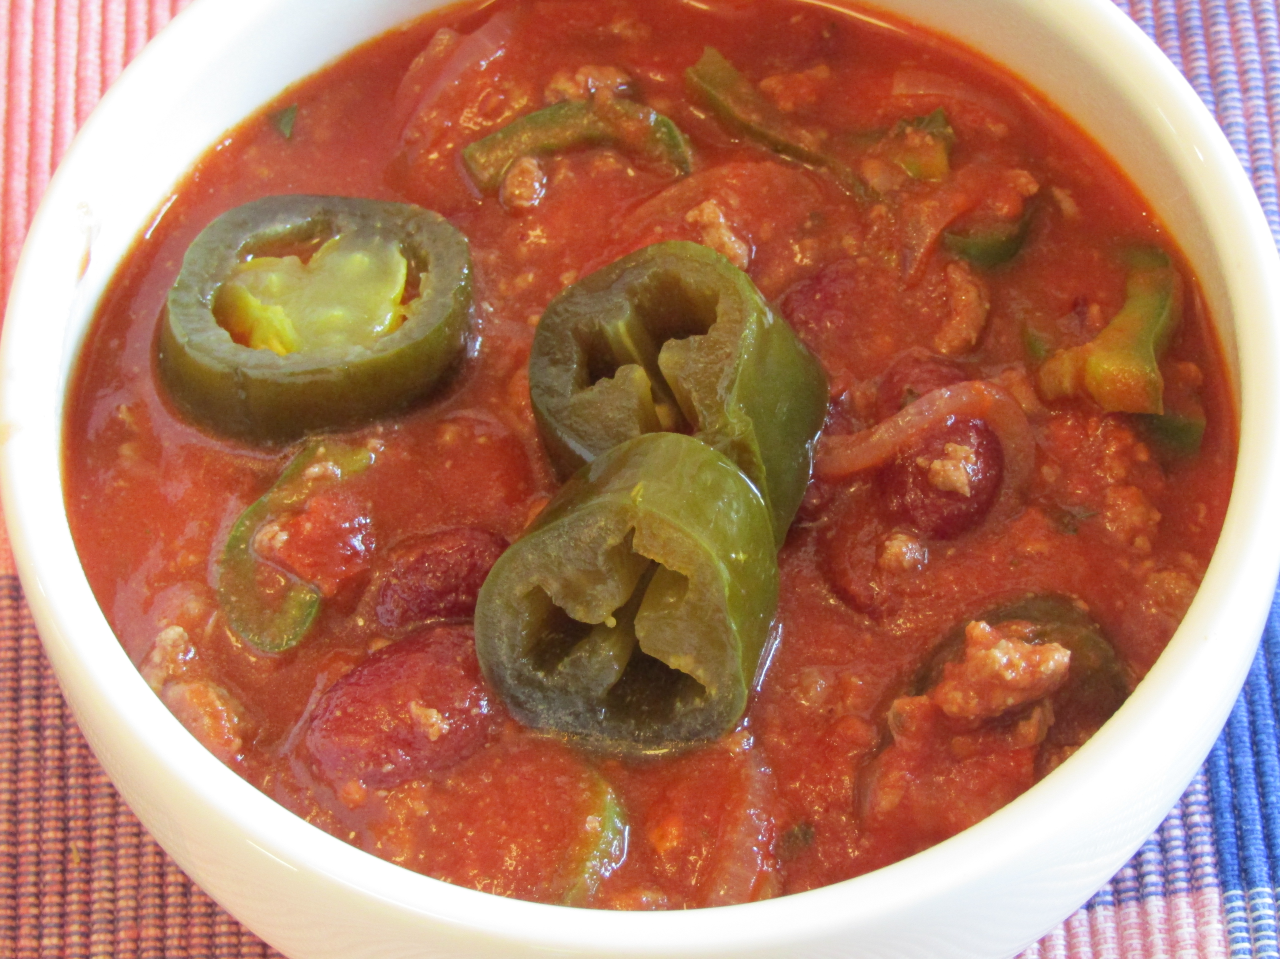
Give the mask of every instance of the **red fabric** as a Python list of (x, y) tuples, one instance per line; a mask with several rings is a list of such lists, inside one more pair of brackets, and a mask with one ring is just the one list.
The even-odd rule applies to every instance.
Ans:
[[(44, 654), (16, 580), (7, 541), (0, 528), (0, 956), (233, 957), (279, 956), (194, 886), (141, 827), (98, 766), (74, 722)], [(4, 92), (0, 109), (0, 304), (5, 301), (28, 225), (53, 172), (75, 132), (124, 66), (188, 0), (0, 0), (0, 72)]]

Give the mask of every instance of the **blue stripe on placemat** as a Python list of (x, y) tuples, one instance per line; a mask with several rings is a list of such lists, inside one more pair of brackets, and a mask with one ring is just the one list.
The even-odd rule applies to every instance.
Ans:
[[(1277, 736), (1277, 706), (1280, 702), (1280, 604), (1274, 601), (1260, 651), (1222, 737), (1214, 747), (1208, 762), (1229, 949), (1233, 956), (1277, 957), (1276, 892), (1280, 862), (1280, 746)], [(1277, 196), (1275, 142), (1280, 136), (1280, 40), (1274, 3), (1252, 3), (1247, 0), (1188, 0), (1178, 5), (1185, 39), (1185, 72), (1197, 92), (1215, 114), (1255, 188), (1273, 235), (1280, 243), (1280, 203)], [(1207, 35), (1207, 51), (1200, 45)]]
[[(1228, 738), (1225, 733), (1216, 743), (1209, 756), (1207, 766), (1211, 784), (1212, 807), (1217, 846), (1219, 875), (1223, 888), (1223, 902), (1229, 951), (1232, 957), (1249, 956), (1251, 952), (1251, 940), (1241, 872), (1239, 848), (1235, 823), (1234, 791), (1230, 772)], [(1238, 704), (1235, 713), (1241, 712)]]
[(1280, 868), (1280, 749), (1276, 727), (1276, 707), (1280, 699), (1275, 694), (1276, 667), (1280, 660), (1280, 599), (1275, 599), (1263, 637), (1260, 652), (1246, 682), (1245, 689), (1209, 759), (1216, 836), (1230, 949), (1233, 956), (1278, 957), (1275, 892)]

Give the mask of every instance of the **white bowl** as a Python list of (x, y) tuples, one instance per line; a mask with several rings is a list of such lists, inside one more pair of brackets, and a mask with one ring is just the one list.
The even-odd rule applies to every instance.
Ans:
[(1213, 743), (1249, 668), (1275, 583), (1280, 545), (1280, 377), (1280, 263), (1252, 189), (1217, 126), (1177, 71), (1109, 0), (868, 1), (950, 35), (1009, 66), (1087, 129), (1124, 168), (1170, 229), (1198, 275), (1225, 348), (1241, 410), (1240, 453), (1234, 489), (1220, 544), (1187, 617), (1158, 663), (1115, 717), (1065, 765), (1002, 811), (943, 844), (870, 875), (765, 903), (658, 914), (585, 911), (498, 898), (417, 875), (348, 846), (284, 810), (205, 752), (150, 692), (112, 634), (81, 570), (65, 518), (60, 454), (66, 383), (98, 300), (136, 235), (149, 226), (184, 172), (224, 131), (290, 84), (358, 43), (437, 5), (428, 0), (196, 0), (129, 68), (87, 123), (53, 180), (28, 239), (12, 291), (0, 352), (0, 395), (4, 508), (26, 595), (49, 654), (83, 731), (123, 796), (167, 851), (214, 898), (269, 943), (293, 955), (560, 954), (838, 954), (871, 956), (1012, 954), (1061, 921), (1112, 875), (1169, 810)]

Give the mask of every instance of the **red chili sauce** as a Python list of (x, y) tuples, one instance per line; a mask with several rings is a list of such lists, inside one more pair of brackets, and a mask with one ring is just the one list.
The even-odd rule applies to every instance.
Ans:
[[(1193, 279), (1154, 216), (1096, 145), (1000, 68), (916, 28), (812, 3), (724, 0), (505, 0), (433, 14), (355, 50), (239, 126), (202, 159), (120, 269), (89, 335), (68, 403), (65, 494), (74, 536), (93, 591), (126, 650), (165, 703), (199, 740), (242, 777), (319, 827), (377, 855), (445, 880), (513, 897), (620, 909), (702, 907), (801, 891), (867, 872), (946, 839), (1012, 800), (1070, 755), (1112, 709), (1050, 710), (1059, 662), (980, 620), (964, 634), (965, 656), (938, 673), (937, 651), (984, 612), (1034, 594), (1063, 597), (1094, 620), (1116, 651), (1128, 690), (1152, 667), (1192, 599), (1217, 538), (1230, 491), (1237, 439), (1224, 365)], [(541, 311), (568, 284), (638, 248), (670, 238), (698, 241), (737, 261), (828, 371), (831, 404), (822, 443), (872, 427), (938, 386), (988, 380), (1016, 400), (1031, 426), (1026, 450), (1010, 451), (984, 420), (952, 417), (878, 471), (813, 481), (779, 556), (782, 592), (763, 669), (739, 729), (718, 741), (652, 760), (602, 755), (518, 725), (480, 675), (471, 638), (474, 598), (490, 566), (557, 489), (531, 413), (526, 361)], [(156, 325), (188, 244), (214, 216), (257, 197), (289, 192), (411, 201), (442, 214), (469, 239), (476, 288), (468, 356), (444, 389), (407, 413), (341, 433), (377, 453), (373, 467), (302, 508), (278, 561), (324, 590), (324, 606), (307, 639), (284, 654), (261, 654), (229, 629), (214, 592), (217, 558), (237, 517), (272, 485), (295, 449), (233, 442), (185, 422), (156, 380)], [(1036, 383), (1045, 356), (1090, 341), (1126, 303), (1127, 249), (1162, 247), (1181, 272), (1183, 319), (1160, 362), (1166, 410), (1204, 412), (1199, 450), (1170, 451), (1155, 443), (1143, 419), (1077, 396), (1046, 401)], [(541, 158), (542, 190), (509, 180), (501, 196), (482, 196), (459, 161), (459, 149), (553, 99), (586, 97), (621, 71), (639, 101), (672, 118), (693, 144), (694, 172), (683, 178), (605, 146)], [(861, 186), (778, 154), (727, 126), (686, 86), (685, 71), (713, 44), (781, 112), (841, 155)], [(943, 176), (913, 177), (883, 145), (908, 122), (942, 109), (954, 136)], [(943, 231), (1027, 216), (1023, 247), (1000, 267), (977, 267), (942, 242)], [(582, 876), (602, 826), (601, 783), (609, 784), (627, 833), (588, 886)], [(1015, 503), (993, 510), (1001, 463), (1019, 455), (1031, 468)], [(504, 48), (499, 58), (453, 54), (483, 41)], [(1003, 672), (982, 658), (1004, 642)]]

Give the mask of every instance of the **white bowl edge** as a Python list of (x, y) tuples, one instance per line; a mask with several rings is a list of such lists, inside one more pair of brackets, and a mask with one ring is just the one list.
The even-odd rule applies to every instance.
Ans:
[[(1084, 59), (1139, 103), (1174, 83), (1158, 107), (1164, 126), (1133, 123), (1122, 109), (1086, 123), (1129, 171), (1142, 168), (1125, 157), (1167, 148), (1171, 161), (1153, 164), (1147, 180), (1176, 175), (1187, 191), (1145, 191), (1198, 268), (1215, 317), (1252, 327), (1247, 353), (1226, 340), (1244, 410), (1237, 484), (1219, 548), (1195, 605), (1151, 675), (1106, 728), (1063, 768), (1004, 810), (954, 839), (874, 875), (767, 903), (662, 916), (596, 913), (501, 900), (410, 874), (349, 847), (288, 814), (205, 753), (148, 690), (110, 632), (82, 575), (62, 512), (61, 439), (63, 390), (83, 335), (82, 321), (141, 223), (117, 211), (155, 210), (200, 151), (270, 95), (316, 68), (359, 39), (376, 33), (429, 4), (406, 0), (364, 5), (357, 26), (340, 0), (278, 2), (197, 0), (129, 70), (86, 125), (51, 186), (30, 234), (10, 299), (9, 318), (38, 315), (74, 324), (52, 346), (41, 328), (6, 323), (0, 351), (0, 421), (5, 509), (25, 591), (52, 660), (90, 742), (128, 801), (162, 843), (226, 907), (281, 949), (298, 954), (597, 953), (605, 946), (633, 955), (827, 953), (919, 955), (1012, 953), (1054, 924), (1114, 871), (1167, 811), (1206, 753), (1235, 698), (1203, 705), (1203, 680), (1237, 690), (1266, 615), (1277, 567), (1278, 510), (1265, 496), (1280, 477), (1280, 401), (1270, 375), (1280, 361), (1274, 322), (1280, 318), (1280, 262), (1253, 193), (1219, 130), (1172, 67), (1107, 0), (1057, 6), (1005, 0), (947, 15), (934, 0), (904, 0), (895, 8), (911, 19), (943, 18), (943, 30), (977, 47), (986, 21), (1029, 7), (1031, 22), (1080, 48), (1085, 38), (1101, 43)], [(238, 87), (226, 104), (206, 103), (198, 77), (228, 74), (227, 38), (275, 36), (287, 25), (299, 50), (256, 57), (252, 39), (234, 45)], [(1053, 101), (1081, 118), (1099, 109), (1099, 89), (1054, 90), (1081, 74), (1065, 69), (1036, 83)], [(90, 168), (119, 136), (149, 137), (159, 126), (166, 142), (146, 158), (116, 156), (119, 167)], [(1046, 60), (1035, 45), (1051, 41), (1028, 29), (1014, 50), (990, 51), (1024, 75)], [(1041, 826), (1045, 822), (1094, 825), (1090, 847), (1067, 849)], [(1142, 781), (1150, 786), (1138, 797), (1083, 795), (1072, 783)], [(322, 922), (342, 903), (360, 906), (362, 929), (327, 929)], [(200, 807), (226, 828), (196, 836), (183, 824)], [(285, 902), (280, 895), (301, 868), (317, 878)], [(1136, 755), (1119, 747), (1131, 736), (1152, 747)], [(1210, 596), (1222, 596), (1229, 615), (1214, 615)], [(283, 11), (306, 9), (305, 30)], [(78, 276), (85, 243), (91, 250), (88, 271)], [(1200, 709), (1171, 710), (1180, 701)]]

